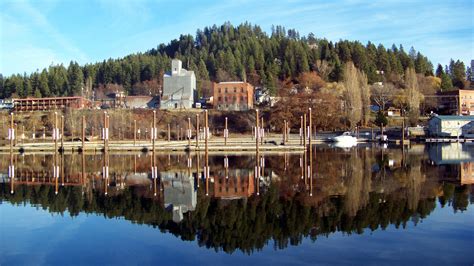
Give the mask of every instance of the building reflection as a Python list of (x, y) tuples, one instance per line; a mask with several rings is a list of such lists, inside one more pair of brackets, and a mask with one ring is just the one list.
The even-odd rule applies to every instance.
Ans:
[(194, 211), (196, 207), (197, 201), (197, 192), (193, 176), (189, 175), (189, 171), (160, 171), (164, 192), (164, 207), (172, 211), (172, 218), (174, 222), (180, 222), (183, 218), (183, 214), (190, 211)]
[(469, 143), (464, 144), (456, 143), (448, 143), (450, 144), (433, 145), (429, 146), (429, 157), (431, 162), (436, 165), (442, 167), (442, 169), (448, 169), (443, 177), (446, 179), (451, 179), (458, 181), (462, 184), (474, 184), (474, 146)]

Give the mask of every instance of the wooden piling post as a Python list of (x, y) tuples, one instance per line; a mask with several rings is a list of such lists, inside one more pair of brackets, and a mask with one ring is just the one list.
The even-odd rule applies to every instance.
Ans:
[(61, 115), (61, 148), (64, 153), (64, 115)]
[(58, 149), (57, 148), (58, 132), (58, 125), (57, 116), (57, 112), (54, 112), (54, 122), (53, 135), (55, 146), (55, 151), (56, 153)]
[(14, 144), (15, 133), (14, 126), (14, 114), (12, 113), (9, 115), (11, 116), (10, 131), (10, 153), (12, 152)]
[(200, 131), (199, 126), (199, 114), (196, 114), (196, 148), (198, 148), (199, 144), (199, 129)]
[(261, 145), (263, 145), (264, 137), (264, 120), (262, 115), (261, 120), (261, 126), (260, 135), (261, 135), (260, 137)]
[(311, 146), (312, 134), (312, 110), (311, 108), (307, 109), (309, 110), (309, 124), (308, 137), (309, 137), (308, 141)]
[(137, 131), (136, 125), (137, 126), (136, 120), (134, 120), (134, 130), (133, 134), (134, 138), (134, 146), (136, 146), (136, 139), (137, 135), (136, 137)]
[(207, 153), (208, 150), (208, 139), (209, 135), (208, 137), (209, 132), (208, 123), (208, 110), (205, 110), (205, 130), (204, 128), (205, 132), (205, 149)]
[(300, 137), (300, 145), (303, 145), (303, 129), (304, 131), (303, 122), (303, 116), (300, 116), (300, 133), (299, 131)]
[(82, 116), (82, 151), (84, 154), (85, 144), (85, 129), (86, 125), (85, 125), (86, 123), (85, 116)]
[(227, 145), (228, 125), (228, 119), (229, 118), (225, 117), (225, 122), (224, 137), (224, 141), (225, 143), (223, 144)]
[(304, 114), (303, 119), (303, 126), (304, 124), (303, 131), (303, 143), (304, 147), (306, 147), (307, 133), (306, 124), (307, 126), (307, 116), (308, 115)]
[(188, 148), (190, 147), (191, 143), (191, 138), (192, 134), (191, 127), (191, 119), (192, 118), (188, 117), (188, 123), (187, 132), (188, 144)]
[(283, 143), (285, 146), (286, 142), (286, 134), (287, 132), (286, 127), (286, 123), (287, 123), (285, 119), (284, 122), (282, 129), (282, 137)]
[(256, 109), (256, 125), (255, 129), (256, 145), (256, 150), (258, 154), (259, 146), (259, 137), (260, 133), (259, 126), (259, 111), (260, 110)]
[(153, 123), (151, 132), (152, 144), (152, 149), (154, 153), (155, 150), (155, 140), (157, 136), (156, 127), (156, 110), (153, 110)]
[(170, 126), (170, 124), (168, 123), (167, 127), (168, 125), (168, 142), (169, 142), (171, 138), (171, 134), (170, 129), (171, 131)]

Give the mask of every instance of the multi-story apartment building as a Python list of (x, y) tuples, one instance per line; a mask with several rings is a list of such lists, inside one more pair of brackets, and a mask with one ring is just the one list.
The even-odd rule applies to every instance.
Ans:
[(254, 88), (251, 84), (244, 82), (235, 81), (233, 82), (222, 82), (213, 84), (213, 103), (214, 109), (225, 110), (229, 110), (240, 111), (252, 109), (254, 105)]

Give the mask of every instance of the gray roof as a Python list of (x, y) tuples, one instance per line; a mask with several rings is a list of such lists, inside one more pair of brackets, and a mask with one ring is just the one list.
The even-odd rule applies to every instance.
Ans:
[(438, 116), (433, 116), (431, 119), (437, 118), (441, 120), (451, 120), (468, 121), (474, 121), (474, 116), (464, 116), (446, 115), (436, 115)]

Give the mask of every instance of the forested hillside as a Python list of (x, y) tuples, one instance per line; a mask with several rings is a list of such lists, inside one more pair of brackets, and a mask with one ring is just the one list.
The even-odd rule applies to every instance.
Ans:
[[(273, 94), (277, 94), (282, 81), (295, 80), (303, 73), (314, 70), (325, 82), (338, 82), (343, 80), (343, 66), (345, 62), (352, 61), (356, 67), (365, 73), (369, 84), (384, 80), (396, 83), (400, 80), (407, 68), (412, 68), (418, 73), (424, 75), (433, 75), (433, 65), (425, 56), (411, 48), (408, 52), (401, 46), (394, 45), (389, 48), (371, 43), (363, 44), (357, 41), (342, 40), (335, 43), (313, 35), (302, 36), (295, 30), (288, 30), (280, 26), (273, 27), (270, 34), (264, 32), (260, 27), (245, 23), (236, 27), (228, 23), (221, 26), (206, 27), (202, 30), (197, 30), (196, 36), (183, 35), (167, 44), (161, 44), (157, 47), (143, 53), (132, 54), (122, 58), (105, 60), (101, 62), (81, 66), (72, 61), (68, 66), (54, 65), (30, 74), (18, 74), (7, 77), (0, 76), (0, 98), (34, 96), (39, 97), (73, 95), (91, 95), (94, 90), (99, 91), (107, 86), (122, 87), (130, 94), (157, 94), (161, 85), (163, 73), (169, 69), (171, 58), (181, 58), (184, 67), (196, 72), (200, 91), (209, 88), (207, 81), (246, 80), (256, 86), (260, 85), (266, 87)], [(459, 87), (463, 85), (450, 68), (457, 64), (464, 70), (464, 63), (455, 61), (445, 70), (440, 66), (446, 87), (452, 87), (453, 83)]]

